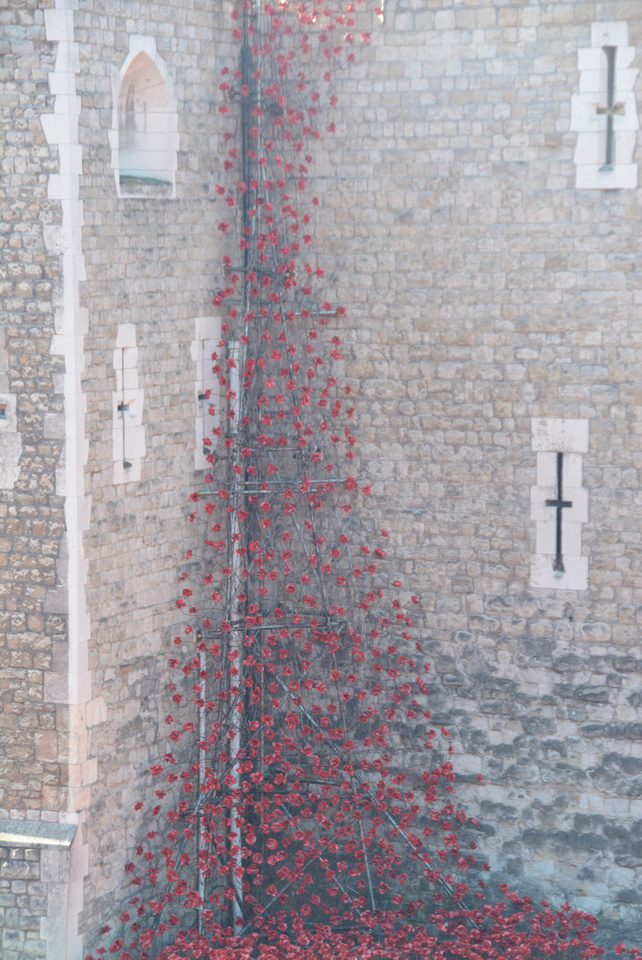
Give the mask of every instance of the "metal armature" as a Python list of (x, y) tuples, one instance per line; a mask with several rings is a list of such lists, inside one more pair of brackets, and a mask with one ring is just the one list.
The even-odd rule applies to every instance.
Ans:
[[(231, 631), (219, 638), (224, 645), (223, 654), (233, 657), (239, 673), (227, 676), (228, 714), (233, 734), (229, 752), (234, 759), (247, 750), (249, 735), (247, 716), (235, 709), (244, 692), (243, 652), (246, 635), (249, 631), (246, 620), (250, 608), (264, 612), (256, 576), (243, 581), (241, 550), (247, 554), (254, 533), (264, 544), (271, 539), (262, 532), (259, 497), (269, 489), (272, 495), (287, 487), (297, 490), (313, 464), (309, 455), (292, 447), (297, 438), (292, 434), (285, 452), (271, 445), (282, 432), (270, 437), (269, 431), (258, 430), (256, 422), (257, 396), (264, 389), (259, 372), (251, 389), (244, 381), (249, 359), (257, 372), (267, 347), (266, 340), (241, 336), (233, 341), (228, 341), (229, 395), (225, 446), (219, 441), (216, 455), (217, 467), (227, 463), (226, 483), (233, 511), (228, 514), (227, 542), (228, 546), (227, 569), (233, 571), (227, 579), (222, 617), (231, 624)], [(244, 82), (250, 87), (250, 95), (240, 98), (240, 133), (243, 181), (249, 188), (241, 196), (239, 234), (245, 238), (242, 265), (223, 268), (226, 280), (236, 270), (241, 276), (241, 296), (238, 303), (239, 315), (244, 319), (262, 308), (272, 313), (280, 311), (285, 320), (286, 309), (280, 289), (278, 301), (256, 295), (255, 280), (270, 271), (278, 277), (275, 247), (272, 263), (260, 263), (255, 239), (267, 203), (271, 205), (273, 187), (266, 182), (265, 167), (255, 161), (263, 152), (263, 118), (253, 116), (253, 108), (261, 105), (260, 84), (256, 83), (257, 58), (253, 50), (262, 33), (262, 3), (258, 0), (243, 11), (241, 70)], [(229, 811), (239, 839), (228, 849), (228, 865), (232, 868), (235, 897), (231, 908), (235, 925), (246, 927), (242, 881), (241, 838), (236, 800)], [(208, 848), (202, 798), (209, 796), (205, 788), (207, 757), (203, 751), (199, 764), (199, 800), (194, 809), (199, 818), (199, 848)], [(240, 762), (236, 758), (219, 779), (231, 774), (233, 782), (230, 794), (241, 786)], [(285, 322), (281, 325), (286, 337), (283, 347), (291, 380), (296, 382), (292, 364), (288, 331)], [(199, 872), (199, 894), (206, 904), (209, 891), (203, 870)], [(311, 488), (344, 482), (342, 476), (311, 481)], [(206, 709), (200, 708), (199, 732), (203, 741), (206, 733)], [(324, 588), (317, 578), (317, 586), (324, 597), (325, 610), (319, 616), (329, 622), (337, 622), (328, 614)], [(290, 409), (297, 406), (299, 396), (297, 388), (288, 393)], [(242, 450), (246, 455), (249, 449), (252, 455), (241, 473), (233, 467), (243, 462)], [(201, 670), (207, 672), (207, 654), (201, 653)], [(278, 462), (278, 475), (269, 472), (272, 461)], [(248, 517), (242, 526), (237, 519), (241, 510)], [(258, 129), (258, 136), (250, 137), (250, 128)], [(301, 549), (306, 550), (305, 540), (301, 537)], [(202, 911), (199, 911), (199, 927), (202, 927)], [(316, 310), (313, 315), (323, 316), (325, 312)], [(271, 604), (265, 604), (269, 619)], [(276, 628), (262, 625), (260, 631)]]
[[(204, 560), (205, 573), (228, 572), (217, 582), (222, 597), (215, 617), (229, 626), (225, 632), (203, 629), (198, 633), (199, 653), (195, 663), (202, 689), (198, 720), (199, 744), (206, 744), (210, 720), (228, 731), (227, 761), (212, 758), (210, 750), (199, 750), (196, 764), (198, 792), (183, 817), (196, 825), (199, 856), (208, 860), (208, 869), (196, 869), (198, 930), (205, 930), (204, 913), (219, 885), (234, 889), (227, 917), (241, 935), (252, 929), (254, 918), (244, 895), (243, 824), (256, 817), (260, 857), (267, 862), (265, 835), (258, 830), (263, 813), (260, 790), (244, 777), (242, 759), (248, 755), (250, 742), (259, 743), (254, 769), (269, 779), (270, 746), (263, 726), (254, 735), (249, 726), (268, 711), (284, 726), (287, 710), (320, 735), (323, 730), (300, 696), (276, 673), (261, 684), (259, 702), (252, 702), (252, 677), (243, 667), (249, 643), (259, 646), (266, 636), (287, 629), (290, 684), (302, 690), (309, 677), (325, 678), (334, 670), (353, 667), (350, 636), (366, 633), (368, 605), (354, 587), (346, 588), (339, 606), (333, 581), (308, 560), (316, 542), (336, 548), (341, 534), (359, 529), (354, 514), (344, 512), (335, 495), (344, 491), (347, 480), (336, 466), (323, 477), (319, 448), (299, 445), (300, 435), (291, 427), (306, 398), (293, 367), (294, 346), (302, 350), (317, 337), (311, 322), (336, 317), (336, 311), (312, 307), (304, 312), (288, 292), (273, 245), (269, 260), (260, 258), (256, 237), (265, 230), (266, 211), (278, 205), (274, 186), (259, 159), (264, 153), (264, 116), (253, 111), (261, 102), (257, 53), (263, 33), (261, 1), (255, 0), (242, 13), (241, 73), (250, 95), (238, 97), (243, 182), (246, 186), (237, 207), (239, 237), (243, 238), (241, 265), (224, 269), (225, 281), (238, 274), (235, 294), (223, 301), (237, 313), (227, 340), (227, 353), (216, 360), (227, 377), (226, 407), (219, 418), (224, 427), (211, 455), (212, 471), (202, 492), (206, 495), (217, 485), (225, 485), (228, 507), (218, 533), (226, 548), (213, 560)], [(307, 572), (315, 599), (313, 608), (287, 599), (283, 580), (271, 583), (255, 560), (281, 550), (286, 533), (294, 567)], [(291, 637), (313, 612), (319, 631), (337, 636), (336, 650), (324, 645), (310, 656), (306, 670)], [(284, 390), (283, 418), (276, 421), (279, 411), (258, 402), (275, 389), (268, 362), (276, 342), (265, 333), (279, 331), (278, 346), (291, 388)], [(207, 805), (225, 806), (235, 839), (214, 844)], [(373, 868), (364, 833), (364, 822), (358, 819), (368, 903), (373, 912), (380, 906), (373, 879)], [(341, 797), (356, 802), (376, 791), (366, 776), (354, 773), (340, 775), (348, 785)], [(265, 526), (263, 506), (267, 497), (283, 497), (289, 490), (293, 509), (286, 523), (282, 515)], [(291, 756), (301, 782), (331, 785), (327, 777), (319, 779), (311, 759), (295, 746)], [(367, 748), (358, 747), (350, 756), (330, 740), (320, 750), (325, 762), (365, 757)], [(294, 880), (281, 884), (276, 895), (268, 896), (258, 887), (263, 919), (276, 909)], [(300, 851), (304, 864), (321, 887), (325, 884), (321, 853)], [(399, 820), (387, 808), (383, 817), (407, 851), (417, 848)], [(350, 731), (355, 722), (346, 703), (337, 697), (337, 724)], [(218, 647), (226, 675), (216, 679), (208, 643)], [(337, 881), (344, 897), (361, 895), (349, 877)], [(355, 567), (354, 544), (343, 544), (345, 569)], [(259, 813), (240, 812), (246, 798), (251, 798)], [(282, 281), (265, 288), (256, 280), (264, 275)], [(270, 682), (280, 688), (280, 707), (268, 691)], [(434, 882), (450, 895), (452, 886), (439, 876)], [(220, 868), (232, 882), (224, 885), (215, 872)], [(296, 343), (293, 338), (290, 316), (297, 318)], [(220, 692), (215, 713), (206, 706)], [(189, 841), (185, 838), (178, 852), (183, 854)], [(315, 500), (323, 500), (324, 510), (317, 510)], [(220, 786), (211, 789), (212, 773)], [(281, 616), (274, 619), (276, 601)]]

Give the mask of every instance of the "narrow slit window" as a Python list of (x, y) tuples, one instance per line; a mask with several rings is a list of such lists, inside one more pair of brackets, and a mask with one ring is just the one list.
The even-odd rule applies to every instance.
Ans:
[(534, 418), (532, 422), (533, 448), (537, 457), (537, 483), (531, 490), (531, 516), (535, 526), (535, 553), (531, 557), (531, 586), (546, 589), (586, 590), (588, 586), (588, 558), (582, 550), (582, 529), (588, 518), (588, 494), (582, 483), (582, 459), (588, 448), (588, 420)]
[(195, 338), (191, 346), (192, 359), (195, 363), (195, 379), (194, 384), (195, 402), (194, 469), (210, 469), (210, 464), (207, 458), (210, 453), (214, 452), (218, 426), (220, 421), (220, 388), (218, 378), (219, 374), (214, 372), (221, 349), (219, 345), (221, 334), (220, 322), (218, 318), (198, 318), (195, 322)]
[(139, 353), (137, 345), (135, 328), (133, 324), (121, 324), (118, 328), (116, 346), (113, 357), (113, 365), (116, 381), (116, 390), (112, 393), (113, 480), (114, 484), (136, 481), (140, 480), (142, 461), (146, 454), (145, 427), (142, 422), (144, 393), (139, 384), (138, 365)]
[(117, 412), (122, 428), (121, 436), (122, 442), (122, 465), (125, 470), (131, 469), (133, 465), (128, 458), (128, 422), (136, 416), (136, 397), (128, 395), (133, 391), (126, 388), (127, 376), (131, 368), (132, 352), (137, 349), (133, 347), (126, 347), (121, 350), (121, 398), (117, 406)]
[(561, 451), (556, 453), (556, 468), (557, 490), (556, 498), (552, 499), (546, 499), (546, 506), (555, 509), (556, 513), (556, 535), (555, 558), (553, 565), (553, 572), (559, 579), (563, 576), (565, 572), (563, 557), (562, 516), (564, 509), (569, 509), (573, 507), (573, 501), (563, 499), (563, 459), (564, 455)]
[(624, 116), (625, 110), (625, 105), (623, 101), (615, 102), (615, 71), (617, 48), (613, 46), (604, 46), (603, 50), (606, 57), (607, 67), (606, 72), (607, 76), (606, 105), (596, 105), (596, 114), (606, 118), (604, 153), (604, 162), (602, 166), (603, 171), (611, 170), (615, 161), (614, 138), (614, 116)]

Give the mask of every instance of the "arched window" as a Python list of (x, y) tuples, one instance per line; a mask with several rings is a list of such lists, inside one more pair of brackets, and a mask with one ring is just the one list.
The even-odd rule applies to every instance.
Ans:
[(175, 172), (178, 142), (176, 109), (173, 88), (166, 66), (156, 52), (155, 43), (148, 38), (132, 38), (131, 51), (118, 76), (119, 84), (114, 113), (115, 136), (112, 142), (112, 159), (119, 195), (125, 197), (175, 197)]

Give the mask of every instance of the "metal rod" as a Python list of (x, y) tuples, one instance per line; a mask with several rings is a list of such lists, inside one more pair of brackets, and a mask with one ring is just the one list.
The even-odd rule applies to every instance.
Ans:
[[(199, 749), (199, 801), (202, 794), (202, 787), (205, 781), (207, 764), (205, 751)], [(206, 734), (206, 710), (204, 706), (198, 708), (199, 722), (199, 743), (205, 742)], [(198, 891), (202, 904), (204, 904), (206, 893), (204, 871), (197, 868), (198, 878)], [(205, 833), (202, 814), (198, 818), (198, 826), (199, 850), (205, 849), (207, 845), (204, 838)], [(199, 664), (201, 674), (206, 675), (206, 656), (205, 651), (199, 651)], [(199, 933), (203, 933), (203, 918), (202, 909), (197, 910), (198, 918), (198, 927)], [(207, 691), (205, 686), (206, 680), (202, 678), (203, 687), (202, 700), (207, 701)], [(200, 641), (200, 635), (197, 631), (197, 637)]]
[[(236, 867), (232, 874), (232, 884), (235, 890), (234, 911), (235, 922), (243, 919), (243, 891), (242, 842), (241, 830), (239, 826), (238, 801), (235, 800), (231, 808), (231, 819), (238, 833), (236, 845), (237, 851), (234, 857)], [(240, 778), (238, 757), (242, 743), (242, 732), (241, 713), (233, 709), (232, 716), (232, 727), (234, 734), (230, 747), (230, 754), (236, 758), (232, 772), (235, 779), (234, 788), (240, 792)], [(242, 691), (243, 675), (242, 654), (243, 630), (233, 629), (230, 638), (230, 650), (237, 652), (237, 658), (231, 662), (236, 663), (239, 673), (235, 685)], [(229, 341), (228, 348), (231, 356), (237, 365), (230, 369), (230, 388), (238, 396), (240, 389), (239, 363), (241, 354), (239, 341)], [(233, 550), (232, 563), (233, 574), (232, 579), (235, 583), (241, 579), (242, 558)], [(238, 514), (236, 510), (231, 516), (232, 533), (229, 542), (233, 544), (235, 536), (240, 536)], [(240, 603), (236, 601), (237, 613), (240, 613)], [(229, 682), (230, 687), (232, 678), (230, 675)]]

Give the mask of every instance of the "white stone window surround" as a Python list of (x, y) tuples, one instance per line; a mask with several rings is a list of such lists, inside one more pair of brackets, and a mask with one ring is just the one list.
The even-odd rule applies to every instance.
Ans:
[[(591, 29), (591, 46), (578, 50), (578, 65), (580, 72), (579, 93), (572, 96), (571, 129), (578, 132), (575, 156), (577, 189), (636, 189), (638, 181), (638, 165), (632, 162), (639, 124), (634, 85), (639, 70), (631, 66), (637, 48), (628, 45), (628, 24), (623, 21), (593, 22)], [(604, 47), (616, 47), (614, 101), (622, 110), (613, 117), (614, 163), (609, 169), (604, 167), (607, 117), (597, 112), (598, 108), (607, 106), (607, 60)]]
[[(137, 198), (162, 197), (169, 200), (176, 197), (175, 175), (179, 145), (177, 99), (175, 86), (166, 63), (158, 53), (155, 38), (150, 36), (134, 34), (129, 37), (129, 53), (119, 70), (113, 65), (111, 78), (112, 94), (112, 121), (109, 137), (111, 152), (111, 165), (114, 173), (117, 195), (124, 198)], [(150, 168), (146, 171), (149, 176), (158, 176), (160, 180), (168, 180), (168, 186), (155, 189), (152, 185), (136, 187), (135, 183), (121, 184), (122, 151), (127, 147), (121, 126), (119, 110), (122, 106), (121, 95), (126, 75), (137, 57), (140, 64), (146, 59), (155, 67), (162, 81), (163, 91), (158, 91), (162, 99), (166, 98), (166, 105), (157, 113), (145, 119), (156, 123), (159, 129), (149, 131), (147, 158), (150, 162)]]
[(113, 365), (116, 381), (116, 389), (112, 394), (112, 439), (113, 461), (113, 484), (140, 481), (142, 461), (146, 453), (145, 428), (142, 422), (144, 391), (139, 387), (138, 366), (138, 349), (136, 341), (136, 329), (134, 323), (125, 323), (118, 326), (116, 345), (113, 355)]
[[(531, 488), (531, 517), (536, 523), (536, 553), (531, 559), (531, 586), (548, 589), (588, 590), (588, 558), (582, 555), (582, 524), (588, 520), (588, 493), (582, 486), (582, 454), (588, 452), (589, 422), (585, 419), (533, 418), (532, 423), (532, 444), (537, 456), (537, 485)], [(562, 550), (564, 574), (554, 572), (556, 552), (556, 510), (545, 503), (557, 497), (557, 453), (563, 453), (562, 483), (564, 499), (572, 502), (572, 507), (562, 509)]]
[[(213, 364), (212, 353), (217, 352), (220, 356), (221, 322), (220, 317), (199, 317), (194, 320), (195, 338), (191, 344), (191, 357), (195, 364), (194, 401), (195, 405), (194, 426), (194, 466), (196, 470), (210, 469), (210, 464), (207, 460), (207, 452), (214, 450), (213, 429), (220, 425), (220, 389), (217, 375), (212, 372)], [(212, 439), (212, 447), (207, 447), (203, 442), (204, 438)]]

